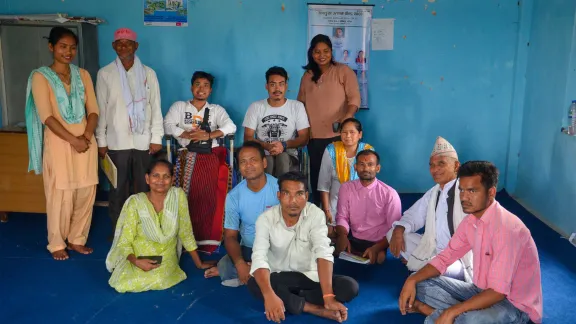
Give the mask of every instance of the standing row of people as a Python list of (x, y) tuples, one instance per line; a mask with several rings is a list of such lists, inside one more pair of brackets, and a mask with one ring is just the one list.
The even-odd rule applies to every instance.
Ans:
[[(192, 100), (175, 102), (164, 120), (161, 112), (160, 88), (155, 71), (142, 63), (136, 54), (139, 46), (136, 33), (124, 27), (115, 32), (112, 46), (117, 55), (116, 60), (99, 70), (95, 90), (89, 73), (73, 64), (78, 44), (77, 36), (69, 29), (57, 27), (51, 31), (48, 46), (54, 57), (52, 65), (32, 71), (28, 85), (26, 115), (30, 152), (29, 170), (43, 174), (47, 199), (48, 229), (48, 249), (56, 260), (68, 259), (67, 248), (87, 255), (93, 250), (85, 246), (89, 230), (98, 181), (98, 162), (96, 154), (103, 158), (108, 155), (117, 168), (117, 185), (109, 190), (109, 211), (114, 231), (123, 206), (130, 194), (148, 191), (149, 187), (145, 180), (145, 175), (154, 155), (162, 149), (162, 141), (165, 133), (174, 135), (183, 147), (204, 141), (211, 141), (213, 148), (211, 154), (198, 155), (193, 174), (185, 174), (185, 169), (177, 169), (176, 180), (182, 188), (189, 188), (190, 184), (204, 185), (211, 194), (199, 196), (196, 190), (185, 190), (193, 213), (201, 213), (195, 219), (214, 218), (217, 213), (223, 215), (223, 199), (230, 186), (219, 184), (216, 179), (222, 174), (227, 175), (226, 152), (218, 149), (217, 139), (236, 131), (235, 125), (221, 106), (208, 103), (214, 79), (209, 73), (196, 72), (192, 79)], [(244, 123), (246, 140), (260, 141), (265, 146), (268, 162), (268, 172), (277, 176), (299, 166), (297, 149), (309, 144), (311, 154), (312, 182), (315, 187), (324, 147), (314, 149), (318, 143), (336, 134), (333, 130), (327, 131), (325, 117), (339, 123), (358, 109), (357, 82), (349, 68), (335, 63), (331, 56), (331, 41), (327, 36), (318, 35), (312, 43), (309, 53), (309, 60), (299, 94), (300, 101), (285, 99), (289, 77), (284, 69), (277, 67), (271, 68), (266, 75), (269, 98), (255, 103), (249, 107)], [(200, 128), (207, 110), (210, 114), (206, 121), (209, 131)], [(211, 242), (222, 233), (209, 233), (205, 240)], [(206, 198), (218, 196), (220, 203)], [(323, 97), (330, 98), (331, 104), (322, 101)], [(222, 205), (219, 211), (209, 206)], [(199, 222), (196, 227), (204, 226)]]

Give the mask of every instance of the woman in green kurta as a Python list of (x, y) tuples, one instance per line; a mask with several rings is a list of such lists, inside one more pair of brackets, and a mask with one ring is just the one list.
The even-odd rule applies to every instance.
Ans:
[[(145, 177), (150, 187), (150, 192), (132, 195), (126, 202), (119, 218), (112, 247), (107, 257), (106, 262), (107, 269), (112, 273), (109, 284), (119, 292), (140, 292), (150, 290), (161, 290), (169, 288), (186, 279), (186, 275), (179, 266), (179, 259), (183, 247), (189, 252), (196, 266), (201, 269), (207, 269), (214, 265), (210, 262), (203, 262), (196, 251), (197, 246), (192, 229), (186, 196), (182, 189), (172, 186), (172, 165), (168, 161), (159, 160), (152, 163)], [(161, 262), (141, 257), (161, 257)]]

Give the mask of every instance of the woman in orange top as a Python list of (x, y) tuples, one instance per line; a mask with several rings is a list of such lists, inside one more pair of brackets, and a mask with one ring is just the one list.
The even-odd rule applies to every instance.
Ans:
[(61, 27), (55, 27), (50, 32), (48, 48), (53, 54), (53, 64), (32, 71), (28, 83), (26, 107), (26, 119), (29, 148), (29, 171), (34, 170), (36, 174), (42, 173), (47, 204), (48, 249), (55, 260), (65, 260), (69, 258), (66, 248), (85, 254), (92, 254), (92, 249), (85, 247), (90, 227), (98, 179), (97, 145), (93, 135), (98, 119), (98, 108), (92, 81), (88, 72), (71, 64), (77, 52), (78, 38), (71, 30)]
[(308, 116), (311, 128), (310, 139), (308, 145), (308, 152), (310, 156), (310, 179), (314, 201), (320, 204), (320, 195), (316, 188), (323, 154), (328, 144), (339, 139), (339, 123), (354, 116), (360, 106), (361, 100), (357, 78), (353, 70), (344, 64), (336, 63), (332, 55), (332, 42), (328, 36), (319, 34), (312, 39), (308, 53), (308, 64), (303, 67), (306, 71), (302, 77), (298, 96), (298, 100), (304, 103)]

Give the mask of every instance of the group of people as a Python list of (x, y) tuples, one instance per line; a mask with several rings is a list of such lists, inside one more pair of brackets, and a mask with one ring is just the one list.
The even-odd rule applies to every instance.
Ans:
[[(333, 60), (331, 39), (323, 34), (312, 38), (297, 100), (287, 99), (288, 75), (282, 67), (272, 67), (265, 73), (268, 98), (251, 104), (244, 119), (244, 145), (238, 149), (238, 168), (244, 180), (230, 189), (226, 152), (219, 140), (237, 129), (224, 108), (207, 102), (215, 79), (208, 72), (195, 72), (191, 81), (192, 100), (175, 102), (164, 119), (161, 114), (159, 85), (154, 70), (142, 64), (135, 54), (139, 46), (134, 31), (122, 27), (113, 34), (117, 59), (99, 71), (95, 91), (89, 73), (71, 64), (76, 52), (77, 36), (69, 30), (58, 26), (51, 31), (48, 46), (54, 57), (53, 65), (35, 70), (30, 75), (26, 111), (30, 158), (29, 169), (43, 174), (47, 203), (49, 250), (55, 260), (69, 259), (67, 249), (84, 254), (93, 252), (86, 246), (98, 178), (98, 157), (109, 157), (118, 169), (117, 185), (110, 192), (109, 212), (113, 222), (112, 246), (105, 263), (112, 275), (108, 283), (120, 293), (167, 289), (187, 278), (178, 263), (184, 248), (207, 278), (218, 277), (228, 288), (246, 285), (253, 296), (263, 300), (267, 319), (280, 323), (286, 315), (305, 312), (342, 322), (349, 317), (345, 304), (359, 295), (359, 283), (353, 278), (333, 274), (333, 262), (344, 252), (366, 257), (371, 264), (383, 264), (388, 250), (412, 272), (400, 293), (399, 308), (402, 314), (416, 312), (426, 315), (426, 323), (540, 323), (542, 318), (542, 298), (538, 253), (529, 231), (523, 223), (495, 200), (499, 172), (491, 162), (471, 161), (460, 165), (456, 150), (447, 140), (438, 136), (429, 159), (429, 171), (436, 185), (403, 214), (398, 192), (375, 177), (380, 171), (380, 156), (370, 144), (362, 142), (363, 126), (354, 116), (361, 102), (356, 76), (350, 68)], [(175, 165), (154, 155), (161, 151), (163, 134), (175, 136), (181, 148)], [(198, 251), (211, 252), (223, 241), (227, 254), (216, 263), (200, 259)], [(310, 181), (299, 172), (299, 149), (307, 147), (310, 157)]]

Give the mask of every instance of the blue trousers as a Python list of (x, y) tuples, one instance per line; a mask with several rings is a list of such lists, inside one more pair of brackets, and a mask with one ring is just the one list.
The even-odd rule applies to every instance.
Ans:
[[(443, 276), (439, 276), (428, 280), (423, 281), (417, 284), (416, 288), (417, 292), (417, 299), (435, 309), (434, 313), (426, 318), (425, 324), (433, 324), (444, 310), (456, 304), (463, 302), (483, 291), (473, 284)], [(455, 319), (455, 324), (524, 324), (529, 322), (529, 318), (528, 314), (516, 308), (508, 299), (505, 299), (490, 307), (485, 309), (467, 312), (462, 314)]]
[[(227, 253), (222, 259), (218, 262), (217, 267), (222, 281), (233, 279), (238, 279), (238, 273), (236, 267), (231, 259)], [(241, 245), (241, 249), (243, 258), (246, 262), (251, 262), (252, 248)]]

